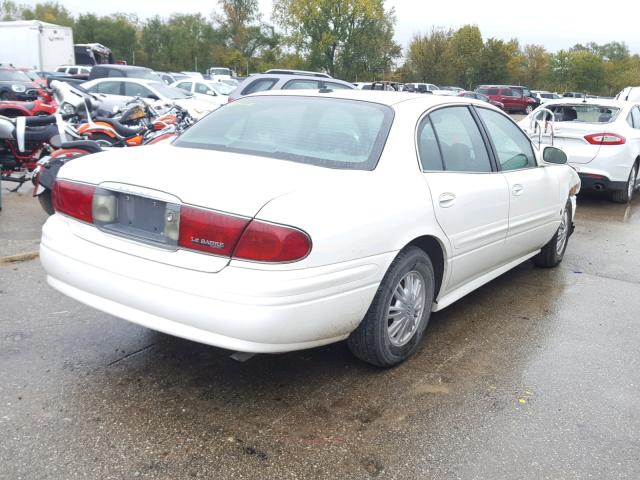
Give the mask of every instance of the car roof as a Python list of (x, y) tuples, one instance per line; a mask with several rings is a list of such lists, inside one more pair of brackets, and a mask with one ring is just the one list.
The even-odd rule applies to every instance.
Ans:
[(159, 79), (144, 79), (133, 77), (105, 77), (101, 78), (93, 79), (84, 83), (89, 83), (93, 84), (100, 83), (108, 81), (124, 81), (146, 85), (153, 84), (162, 84), (162, 81)]
[(394, 92), (378, 90), (341, 89), (341, 90), (326, 91), (312, 90), (269, 90), (249, 95), (250, 97), (259, 96), (303, 96), (365, 101), (375, 103), (391, 106), (408, 101), (419, 101), (424, 103), (428, 106), (434, 105), (459, 103), (464, 104), (474, 103), (480, 105), (488, 105), (484, 102), (464, 97), (429, 95), (407, 92)]
[(145, 70), (151, 71), (151, 69), (141, 66), (130, 65), (112, 64), (98, 64), (93, 66), (93, 68), (105, 68), (125, 70)]

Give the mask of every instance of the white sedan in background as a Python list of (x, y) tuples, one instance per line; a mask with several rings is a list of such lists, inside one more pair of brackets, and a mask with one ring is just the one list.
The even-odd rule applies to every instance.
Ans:
[(107, 99), (123, 104), (135, 97), (139, 97), (151, 103), (156, 102), (164, 104), (170, 104), (174, 103), (186, 109), (194, 118), (198, 119), (219, 107), (220, 103), (210, 100), (205, 96), (196, 98), (179, 89), (171, 87), (160, 81), (134, 78), (128, 78), (106, 77), (85, 82), (80, 86), (93, 93), (106, 96)]
[(221, 106), (227, 103), (229, 96), (236, 88), (236, 87), (217, 81), (194, 79), (185, 79), (175, 82), (171, 86), (182, 90), (193, 95), (197, 98), (204, 96), (208, 100)]
[[(60, 170), (53, 195), (56, 212), (43, 227), (41, 258), (50, 286), (84, 303), (145, 327), (206, 344), (244, 352), (281, 352), (309, 348), (347, 339), (353, 354), (366, 361), (385, 368), (403, 361), (416, 352), (432, 311), (438, 311), (531, 257), (539, 266), (554, 267), (562, 260), (572, 228), (579, 179), (561, 151), (550, 146), (540, 151), (511, 119), (496, 108), (476, 100), (371, 91), (269, 91), (239, 99), (207, 116), (169, 145), (104, 152), (70, 162)], [(176, 159), (189, 158), (189, 168), (199, 174), (186, 180), (175, 174)]]
[(613, 200), (620, 203), (630, 202), (639, 185), (640, 149), (640, 104), (621, 100), (564, 98), (560, 100), (549, 101), (519, 122), (520, 126), (536, 141), (544, 145), (552, 144), (567, 153), (569, 164), (576, 169), (582, 181), (582, 190), (610, 191)]

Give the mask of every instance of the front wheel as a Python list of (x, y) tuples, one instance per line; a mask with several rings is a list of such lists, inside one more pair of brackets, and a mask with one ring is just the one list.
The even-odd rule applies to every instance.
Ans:
[(572, 216), (572, 209), (571, 202), (567, 201), (561, 217), (561, 222), (559, 227), (552, 239), (544, 246), (539, 254), (534, 257), (534, 264), (540, 267), (549, 268), (556, 267), (563, 259), (567, 246), (569, 237), (571, 232)]
[(623, 190), (615, 191), (613, 192), (612, 197), (613, 201), (617, 203), (626, 203), (630, 201), (633, 197), (636, 188), (636, 184), (638, 172), (638, 164), (636, 163), (632, 168), (626, 185)]
[(414, 354), (422, 338), (431, 313), (435, 289), (434, 271), (431, 260), (424, 251), (416, 247), (409, 247), (398, 254), (387, 271), (380, 285), (365, 317), (357, 329), (352, 332), (348, 340), (348, 346), (355, 356), (368, 363), (381, 367), (389, 367), (399, 364)]
[(525, 108), (525, 114), (530, 114), (534, 109), (532, 105), (527, 105)]

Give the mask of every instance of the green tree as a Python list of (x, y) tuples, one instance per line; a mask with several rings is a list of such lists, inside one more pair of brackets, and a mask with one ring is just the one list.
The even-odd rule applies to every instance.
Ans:
[(350, 78), (360, 75), (380, 73), (390, 70), (394, 59), (400, 55), (400, 48), (393, 40), (395, 14), (393, 9), (385, 9), (384, 0), (274, 0), (274, 19), (285, 30), (290, 44), (306, 57), (310, 68), (324, 70), (334, 75)]
[(77, 43), (99, 43), (104, 45), (111, 49), (115, 59), (124, 60), (131, 64), (134, 63), (134, 54), (138, 45), (138, 23), (136, 17), (123, 14), (115, 14), (108, 16), (97, 17), (93, 14), (85, 14), (79, 16), (74, 27), (74, 38)]
[(49, 1), (44, 3), (37, 3), (33, 8), (27, 7), (23, 7), (21, 15), (23, 20), (37, 20), (58, 25), (73, 27), (74, 23), (74, 20), (70, 12), (61, 4), (56, 1)]
[(498, 84), (506, 82), (508, 77), (508, 67), (511, 56), (511, 51), (503, 40), (493, 38), (489, 38), (485, 43), (480, 55), (479, 68), (479, 77), (481, 83), (490, 84)]
[(549, 67), (550, 55), (542, 45), (526, 45), (523, 52), (524, 83), (532, 88), (536, 88), (548, 77)]
[(433, 28), (429, 34), (425, 35), (416, 35), (409, 44), (407, 52), (407, 62), (405, 62), (403, 79), (406, 81), (415, 81), (441, 84), (452, 83), (451, 71), (449, 67), (447, 55), (449, 43), (453, 34), (453, 30), (447, 30), (439, 28)]
[(13, 21), (22, 19), (22, 7), (10, 0), (0, 1), (0, 21)]
[(453, 34), (449, 43), (446, 55), (454, 78), (454, 83), (468, 89), (472, 88), (478, 83), (480, 76), (481, 53), (484, 47), (481, 33), (479, 29), (476, 25), (467, 25), (462, 27)]

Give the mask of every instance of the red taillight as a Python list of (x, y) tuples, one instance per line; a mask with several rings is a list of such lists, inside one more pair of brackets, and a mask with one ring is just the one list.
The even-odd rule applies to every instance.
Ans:
[(294, 228), (231, 215), (209, 210), (191, 207), (182, 205), (180, 213), (180, 230), (178, 242), (179, 247), (245, 260), (265, 262), (289, 262), (299, 260), (307, 256), (311, 249), (311, 240), (305, 233)]
[(54, 185), (52, 197), (53, 205), (54, 209), (58, 212), (88, 223), (93, 223), (92, 208), (93, 195), (96, 189), (94, 186), (61, 180), (57, 180)]
[(214, 211), (191, 207), (182, 205), (180, 212), (180, 228), (178, 245), (185, 248), (226, 256), (230, 256), (250, 219), (221, 213)]
[(621, 145), (626, 143), (626, 139), (619, 135), (612, 133), (598, 133), (585, 136), (585, 140), (593, 145)]
[(289, 262), (299, 260), (307, 256), (311, 250), (311, 240), (307, 234), (294, 228), (253, 220), (246, 229), (233, 254), (233, 258), (266, 262)]

